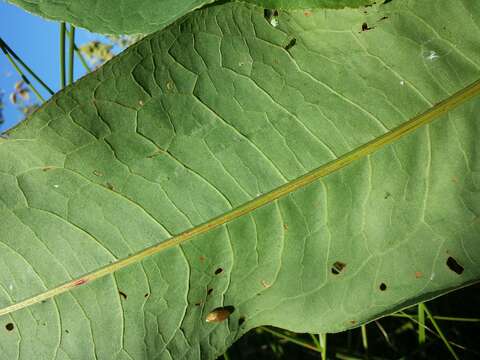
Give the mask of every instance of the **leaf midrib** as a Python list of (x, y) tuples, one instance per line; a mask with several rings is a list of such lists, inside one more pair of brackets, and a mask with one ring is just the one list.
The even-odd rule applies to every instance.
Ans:
[(130, 265), (137, 263), (150, 256), (181, 244), (198, 235), (203, 234), (253, 211), (312, 183), (317, 180), (343, 168), (355, 161), (365, 157), (411, 133), (419, 128), (428, 124), (437, 118), (476, 96), (480, 93), (480, 80), (477, 81), (457, 92), (446, 99), (438, 103), (423, 113), (416, 116), (386, 133), (330, 162), (319, 167), (283, 185), (238, 207), (214, 218), (209, 221), (182, 232), (159, 244), (151, 246), (128, 257), (107, 265), (99, 269), (67, 282), (61, 285), (34, 296), (0, 309), (0, 316), (2, 316), (51, 298), (94, 280), (113, 273)]

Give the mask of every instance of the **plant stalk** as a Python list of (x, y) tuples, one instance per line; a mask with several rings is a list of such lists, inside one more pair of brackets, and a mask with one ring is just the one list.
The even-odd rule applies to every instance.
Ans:
[(68, 83), (70, 86), (73, 82), (74, 76), (74, 61), (75, 33), (75, 27), (72, 25), (70, 25), (69, 38), (69, 74)]
[[(44, 89), (52, 95), (54, 94), (54, 91), (37, 75), (8, 45), (0, 36), (0, 46), (7, 57), (8, 57), (8, 54), (26, 70)], [(10, 62), (14, 61), (9, 59), (11, 61)], [(20, 73), (23, 74), (23, 72)]]
[(418, 318), (418, 341), (420, 345), (426, 344), (425, 343), (426, 339), (425, 326), (425, 306), (423, 302), (422, 302), (417, 305)]
[(2, 50), (6, 56), (9, 61), (20, 76), (22, 79), (41, 102), (44, 102), (45, 100), (33, 85), (23, 72), (21, 68), (19, 67), (10, 54), (2, 45), (4, 44), (0, 43), (0, 46)]
[(65, 22), (61, 22), (60, 27), (60, 83), (62, 90), (66, 85), (66, 72), (65, 53), (66, 30), (66, 26)]

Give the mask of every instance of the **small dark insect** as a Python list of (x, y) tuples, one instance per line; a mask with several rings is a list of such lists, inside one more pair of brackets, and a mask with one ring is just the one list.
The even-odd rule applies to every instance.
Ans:
[(367, 23), (365, 21), (362, 25), (362, 31), (366, 31), (374, 29), (372, 28), (374, 27), (369, 27)]
[(231, 306), (225, 306), (227, 307), (223, 307), (217, 308), (213, 310), (208, 314), (206, 318), (206, 322), (222, 322), (226, 320), (233, 312), (235, 307)]

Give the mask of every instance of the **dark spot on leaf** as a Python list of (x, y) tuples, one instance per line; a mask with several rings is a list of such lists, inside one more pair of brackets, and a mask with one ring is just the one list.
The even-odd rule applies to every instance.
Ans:
[(197, 306), (200, 306), (201, 305), (201, 301), (198, 302), (193, 305)]
[(14, 324), (12, 323), (7, 323), (5, 327), (7, 331), (11, 331), (14, 330)]
[(388, 3), (392, 1), (393, 0), (385, 0), (383, 3), (383, 5)]
[(228, 318), (234, 311), (235, 310), (233, 306), (224, 306), (226, 307), (222, 307), (216, 308), (209, 313), (206, 318), (206, 322), (222, 322)]
[(207, 291), (207, 297), (209, 294), (210, 296), (213, 291), (213, 288), (209, 288)]
[(383, 16), (383, 17), (378, 20), (378, 21), (382, 21), (387, 19), (390, 17), (386, 16)]
[(374, 29), (374, 27), (369, 27), (367, 23), (365, 21), (362, 25), (362, 32)]
[(264, 17), (268, 23), (274, 27), (276, 27), (278, 23), (277, 18), (279, 14), (277, 10), (273, 9), (265, 9), (264, 12)]
[(115, 189), (113, 185), (114, 184), (112, 184), (108, 182), (107, 181), (106, 186), (109, 190), (114, 191)]
[(69, 334), (69, 330), (67, 329), (65, 329), (65, 333)]
[(449, 269), (453, 271), (459, 275), (463, 273), (464, 269), (453, 257), (448, 257), (447, 261), (446, 263), (449, 268)]
[(145, 293), (144, 296), (146, 298), (148, 298), (150, 294), (149, 293)]
[(292, 38), (289, 42), (284, 48), (287, 52), (288, 51), (296, 45), (296, 40), (297, 42), (296, 38)]
[(124, 299), (127, 300), (127, 294), (121, 291), (119, 291), (120, 296)]
[(387, 289), (387, 285), (386, 284), (382, 282), (379, 287), (379, 288), (381, 291), (385, 291)]
[(245, 321), (245, 317), (243, 316), (241, 316), (238, 320), (238, 325), (241, 326), (242, 326)]
[(384, 198), (384, 199), (388, 199), (391, 195), (391, 193), (387, 192), (386, 191)]
[(264, 16), (268, 21), (273, 17), (279, 16), (278, 15), (278, 11), (274, 9), (264, 9)]
[(223, 272), (223, 268), (217, 268), (215, 271), (215, 275), (218, 275), (222, 273)]
[(284, 223), (283, 227), (285, 231), (288, 231), (288, 224)]
[(43, 168), (42, 167), (42, 171), (46, 172), (51, 170), (54, 168), (52, 166), (48, 166)]
[(333, 265), (331, 269), (332, 274), (337, 275), (341, 273), (346, 266), (346, 264), (342, 262), (338, 261), (336, 261)]
[(93, 174), (96, 176), (100, 176), (98, 177), (103, 176), (103, 173), (99, 172), (101, 171), (95, 170), (94, 169)]

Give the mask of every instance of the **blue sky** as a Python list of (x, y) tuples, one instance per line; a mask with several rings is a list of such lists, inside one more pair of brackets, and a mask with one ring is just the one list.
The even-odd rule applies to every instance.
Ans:
[[(40, 78), (50, 86), (54, 91), (58, 91), (60, 87), (59, 32), (59, 23), (47, 20), (28, 13), (20, 8), (0, 0), (0, 37), (16, 52), (18, 56), (34, 70)], [(3, 114), (6, 121), (0, 127), (1, 132), (11, 127), (24, 117), (8, 99), (14, 85), (20, 78), (2, 52), (0, 52), (0, 88), (5, 94), (3, 98), (5, 107)], [(77, 29), (75, 42), (77, 46), (102, 37), (82, 29)], [(75, 59), (75, 79), (85, 75), (85, 71), (78, 59)], [(50, 95), (42, 89), (40, 85), (35, 83), (36, 87), (47, 99)]]

